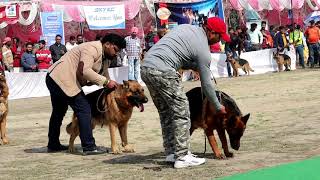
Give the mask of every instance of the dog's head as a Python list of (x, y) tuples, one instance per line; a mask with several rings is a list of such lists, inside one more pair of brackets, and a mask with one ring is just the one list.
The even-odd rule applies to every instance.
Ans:
[(273, 52), (273, 59), (277, 60), (278, 59), (280, 58), (280, 55), (278, 51), (276, 52), (277, 53)]
[(143, 104), (148, 102), (148, 98), (146, 97), (144, 93), (144, 88), (136, 81), (130, 80), (128, 81), (123, 81), (123, 91), (127, 100), (127, 101), (129, 104), (130, 105), (134, 107), (134, 106), (140, 109), (140, 113), (144, 111), (144, 106)]
[(246, 128), (246, 124), (250, 116), (250, 114), (248, 114), (244, 116), (232, 116), (225, 120), (224, 126), (229, 136), (230, 143), (231, 147), (235, 150), (238, 150), (240, 147), (240, 140)]

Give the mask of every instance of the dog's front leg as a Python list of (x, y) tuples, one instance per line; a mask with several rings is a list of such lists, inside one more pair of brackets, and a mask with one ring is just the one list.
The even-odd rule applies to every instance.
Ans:
[(124, 152), (133, 152), (135, 151), (133, 147), (132, 146), (128, 144), (127, 135), (127, 124), (118, 127), (122, 143), (122, 147), (124, 148)]
[(112, 123), (110, 123), (109, 128), (111, 140), (111, 145), (112, 153), (115, 154), (120, 154), (121, 152), (118, 147), (116, 143), (116, 124)]
[(0, 125), (1, 126), (0, 130), (1, 128), (1, 137), (3, 144), (8, 144), (9, 142), (6, 136), (6, 120), (7, 122), (6, 117), (4, 117)]
[(214, 152), (216, 158), (218, 159), (222, 159), (224, 158), (223, 155), (219, 149), (216, 141), (214, 136), (213, 129), (211, 129), (207, 128), (205, 131), (206, 135), (208, 139), (213, 152)]
[(226, 136), (225, 131), (224, 129), (220, 129), (218, 130), (217, 130), (220, 140), (222, 144), (222, 147), (224, 151), (225, 156), (228, 157), (233, 157), (233, 153), (229, 152), (227, 140)]

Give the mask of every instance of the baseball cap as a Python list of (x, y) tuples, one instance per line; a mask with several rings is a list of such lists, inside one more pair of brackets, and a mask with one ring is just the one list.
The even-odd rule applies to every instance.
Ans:
[(222, 19), (217, 17), (212, 17), (207, 19), (207, 28), (210, 30), (220, 34), (222, 39), (227, 42), (230, 42), (231, 40), (228, 34), (227, 35), (226, 25)]

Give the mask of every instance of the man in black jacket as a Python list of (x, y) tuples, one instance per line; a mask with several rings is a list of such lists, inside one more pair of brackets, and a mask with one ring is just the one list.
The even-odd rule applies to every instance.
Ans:
[(49, 50), (50, 50), (53, 62), (54, 63), (60, 59), (67, 51), (67, 50), (65, 45), (61, 44), (62, 36), (60, 35), (56, 35), (56, 38), (55, 36), (56, 43), (50, 46)]

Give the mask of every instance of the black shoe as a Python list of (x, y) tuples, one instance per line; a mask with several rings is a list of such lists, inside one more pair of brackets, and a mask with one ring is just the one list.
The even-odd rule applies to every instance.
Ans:
[(83, 152), (83, 156), (92, 155), (97, 155), (106, 153), (108, 152), (99, 148), (95, 148), (92, 150), (84, 150)]
[(59, 144), (60, 145), (52, 146), (51, 145), (49, 146), (48, 144), (47, 148), (47, 152), (51, 153), (52, 152), (59, 152), (63, 151), (68, 150), (68, 146), (63, 145)]

